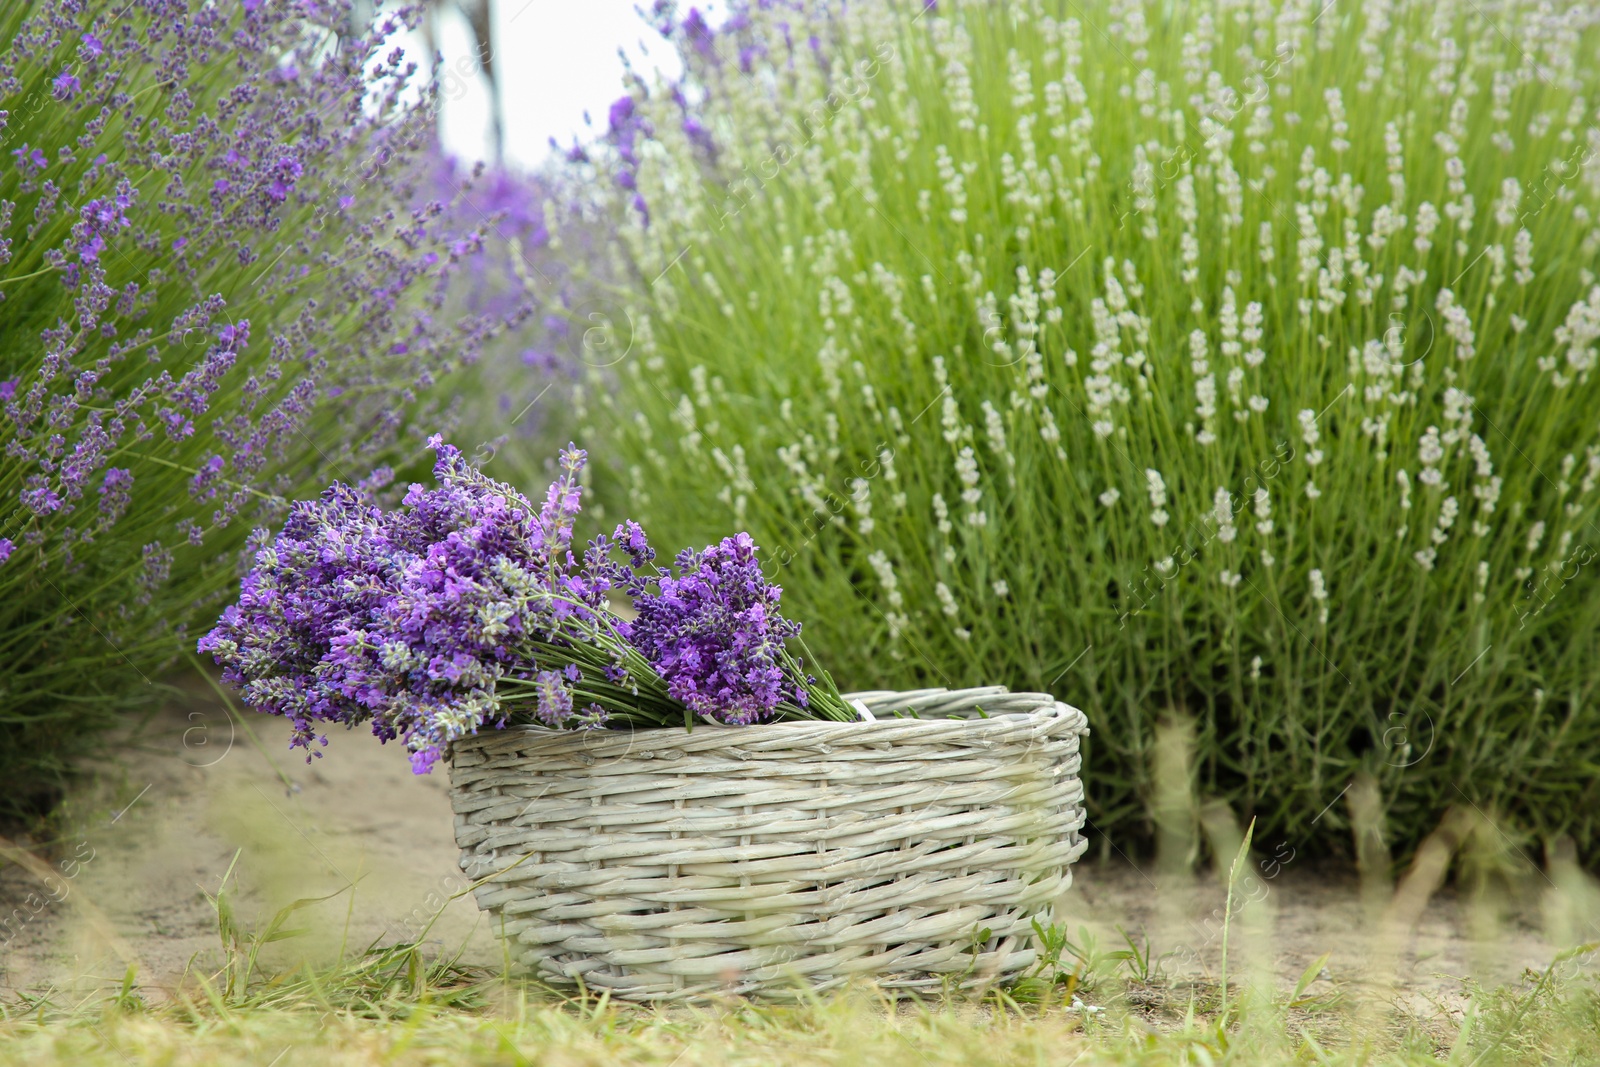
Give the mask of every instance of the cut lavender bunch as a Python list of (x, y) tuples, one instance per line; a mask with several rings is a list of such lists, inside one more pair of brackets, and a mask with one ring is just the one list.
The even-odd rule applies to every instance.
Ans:
[[(370, 723), (379, 740), (402, 739), (417, 774), (429, 771), (451, 741), (475, 733), (484, 723), (534, 722), (553, 727), (690, 724), (696, 715), (721, 723), (746, 724), (784, 718), (856, 719), (829, 680), (810, 679), (785, 644), (800, 628), (777, 612), (781, 591), (764, 580), (748, 533), (678, 557), (678, 575), (653, 567), (654, 552), (637, 523), (623, 523), (611, 538), (598, 536), (580, 553), (572, 547), (586, 453), (571, 447), (561, 455), (561, 473), (538, 508), (510, 486), (489, 478), (435, 436), (437, 488), (411, 485), (400, 510), (385, 512), (371, 494), (389, 480), (385, 471), (357, 487), (335, 484), (317, 500), (296, 503), (280, 536), (258, 553), (238, 598), (198, 647), (214, 656), (250, 705), (292, 721), (296, 748), (326, 743), (325, 725)], [(640, 615), (630, 623), (609, 607), (612, 592), (632, 594)]]
[[(702, 550), (685, 549), (677, 558), (678, 575), (658, 570), (652, 591), (644, 573), (648, 560), (636, 557), (629, 589), (639, 616), (621, 626), (622, 632), (651, 662), (667, 682), (669, 693), (693, 711), (730, 724), (749, 724), (782, 714), (849, 720), (857, 718), (832, 691), (827, 694), (840, 705), (821, 708), (816, 716), (806, 716), (815, 679), (805, 677), (786, 647), (786, 640), (799, 637), (800, 625), (779, 614), (781, 588), (765, 581), (750, 534), (741, 533)], [(629, 524), (630, 531), (643, 535), (636, 524)]]

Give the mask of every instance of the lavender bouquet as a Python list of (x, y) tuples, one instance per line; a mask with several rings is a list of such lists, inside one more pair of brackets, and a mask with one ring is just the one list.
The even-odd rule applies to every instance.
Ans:
[[(370, 723), (379, 740), (403, 740), (416, 773), (428, 772), (451, 740), (475, 733), (484, 723), (536, 722), (555, 727), (691, 725), (696, 717), (733, 725), (799, 718), (856, 720), (828, 677), (811, 678), (787, 646), (801, 627), (779, 614), (780, 589), (764, 579), (748, 533), (676, 557), (676, 573), (659, 567), (643, 530), (631, 520), (577, 550), (573, 545), (585, 452), (570, 447), (561, 454), (561, 473), (538, 508), (510, 486), (486, 476), (435, 435), (437, 488), (411, 484), (399, 509), (385, 510), (376, 497), (392, 478), (385, 469), (357, 486), (334, 484), (318, 500), (294, 503), (282, 532), (258, 551), (237, 599), (198, 648), (213, 655), (249, 705), (292, 721), (295, 748), (327, 744), (326, 723)], [(612, 609), (612, 597), (629, 597), (638, 615), (629, 620)]]

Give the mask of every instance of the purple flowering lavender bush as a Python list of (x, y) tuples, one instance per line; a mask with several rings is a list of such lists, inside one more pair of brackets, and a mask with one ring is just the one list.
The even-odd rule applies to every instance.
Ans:
[(416, 67), (386, 39), (416, 19), (410, 10), (384, 14), (367, 34), (350, 35), (347, 3), (312, 1), (213, 4), (192, 0), (41, 0), (0, 5), (0, 474), (7, 503), (0, 512), (0, 688), (8, 712), (0, 726), (0, 773), (8, 781), (0, 816), (28, 807), (126, 700), (159, 692), (160, 669), (185, 646), (186, 626), (217, 611), (252, 526), (280, 522), (290, 501), (349, 469), (367, 469), (400, 451), (436, 380), (466, 361), (515, 314), (457, 314), (443, 308), (449, 275), (482, 241), (444, 224), (444, 203), (417, 203), (418, 152), (434, 143), (430, 90), (411, 95)]
[[(763, 579), (756, 549), (747, 533), (678, 556), (676, 572), (659, 568), (642, 528), (630, 521), (575, 548), (585, 452), (569, 447), (540, 507), (471, 465), (459, 450), (434, 436), (436, 488), (413, 484), (396, 510), (380, 507), (374, 494), (391, 479), (386, 469), (357, 486), (334, 484), (317, 499), (294, 503), (281, 534), (259, 550), (234, 603), (198, 647), (214, 656), (249, 705), (292, 721), (295, 745), (319, 756), (329, 726), (368, 723), (380, 741), (402, 740), (417, 774), (429, 771), (451, 741), (489, 725), (534, 721), (552, 727), (689, 725), (695, 716), (738, 725), (788, 718), (857, 719), (827, 677), (811, 679), (785, 645), (801, 628), (779, 613), (781, 590)], [(637, 616), (628, 620), (612, 608), (612, 595), (631, 597)]]
[(463, 230), (481, 226), (483, 241), (464, 258), (447, 306), (467, 315), (516, 321), (519, 325), (487, 345), (463, 394), (462, 424), (484, 427), (482, 438), (461, 442), (477, 462), (520, 484), (554, 476), (554, 458), (563, 440), (596, 438), (584, 385), (615, 380), (616, 371), (636, 350), (632, 303), (623, 286), (623, 268), (614, 255), (616, 219), (595, 209), (594, 176), (570, 164), (570, 152), (529, 173), (481, 163), (469, 166), (439, 152), (426, 169), (425, 194), (450, 202), (444, 219)]

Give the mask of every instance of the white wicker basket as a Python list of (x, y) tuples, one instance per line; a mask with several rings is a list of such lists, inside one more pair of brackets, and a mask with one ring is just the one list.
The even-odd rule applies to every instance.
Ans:
[(887, 717), (861, 723), (795, 722), (754, 726), (575, 732), (522, 726), (487, 732), (451, 746), (451, 790), (462, 870), (474, 881), (502, 872), (475, 892), (524, 969), (543, 979), (634, 1000), (669, 1000), (709, 993), (827, 989), (861, 976), (893, 990), (971, 987), (1013, 975), (1034, 963), (1030, 924), (1070, 886), (1070, 865), (1084, 850), (1079, 738), (1088, 731), (1081, 712), (1050, 697), (994, 688), (847, 694), (880, 714), (915, 708), (920, 718)]

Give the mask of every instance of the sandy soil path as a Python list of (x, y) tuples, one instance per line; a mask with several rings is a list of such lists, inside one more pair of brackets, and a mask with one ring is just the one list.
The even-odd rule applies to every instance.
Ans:
[[(68, 987), (126, 970), (86, 917), (83, 901), (104, 914), (137, 958), (141, 984), (159, 989), (177, 980), (188, 966), (213, 969), (221, 959), (215, 911), (204, 894), (217, 892), (229, 870), (245, 924), (265, 926), (277, 909), (297, 898), (333, 896), (296, 914), (295, 927), (309, 927), (307, 935), (275, 946), (277, 957), (329, 958), (340, 950), (413, 939), (443, 906), (427, 938), (438, 952), (465, 946), (468, 961), (493, 966), (501, 957), (470, 896), (444, 903), (466, 884), (458, 871), (445, 773), (414, 777), (401, 751), (361, 735), (333, 735), (327, 757), (307, 765), (302, 752), (289, 752), (287, 723), (247, 712), (257, 745), (216, 702), (201, 700), (158, 717), (117, 763), (97, 769), (100, 780), (70, 801), (75, 831), (47, 852), (61, 875), (51, 902), (20, 926), (0, 953), (0, 988)], [(0, 919), (42, 886), (16, 864), (0, 868)]]

